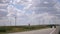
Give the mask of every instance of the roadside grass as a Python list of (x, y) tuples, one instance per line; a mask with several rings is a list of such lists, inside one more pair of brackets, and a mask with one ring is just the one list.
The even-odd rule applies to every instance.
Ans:
[(1, 34), (8, 34), (6, 33), (0, 33)]
[(36, 25), (34, 26), (0, 26), (0, 34), (1, 32), (4, 33), (9, 33), (12, 32), (10, 33), (14, 32), (18, 32), (27, 31), (40, 29), (50, 28), (50, 26), (46, 26)]

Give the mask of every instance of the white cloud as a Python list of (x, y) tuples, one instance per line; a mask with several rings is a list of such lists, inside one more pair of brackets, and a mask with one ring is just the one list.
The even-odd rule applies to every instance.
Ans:
[[(40, 23), (40, 24), (43, 24), (43, 21), (40, 20), (44, 20), (44, 24), (51, 24), (52, 23), (55, 24), (55, 23), (52, 22), (48, 22), (51, 21), (54, 18), (56, 17), (48, 14), (48, 13), (43, 13), (43, 14), (33, 14), (29, 16), (25, 15), (26, 17), (22, 19), (23, 21), (22, 23), (24, 22), (25, 23), (29, 24), (30, 23), (32, 25), (33, 24), (34, 25), (35, 22), (35, 25)], [(26, 19), (28, 19), (27, 21)], [(24, 21), (25, 19), (26, 21)], [(26, 17), (28, 17), (26, 18)], [(20, 19), (21, 20), (21, 19)], [(41, 22), (40, 22), (41, 21)]]
[(8, 8), (8, 15), (6, 16), (11, 16), (15, 15), (17, 17), (24, 15), (25, 11), (17, 9), (17, 8), (12, 5), (9, 5)]
[(19, 4), (26, 5), (30, 3), (32, 1), (26, 0), (14, 0), (13, 4)]
[(6, 9), (0, 9), (0, 11), (8, 12), (7, 11)]
[[(13, 5), (10, 5), (8, 6), (8, 12), (10, 13), (7, 16), (13, 16), (13, 15), (17, 15), (18, 18), (17, 18), (17, 21), (18, 23), (17, 24), (23, 24), (24, 23), (24, 24), (29, 24), (30, 23), (30, 24), (34, 24), (35, 23), (35, 24), (39, 24), (39, 23), (42, 24), (44, 22), (44, 24), (51, 24), (51, 23), (54, 23), (54, 21), (57, 16), (54, 16), (55, 15), (49, 14), (48, 12), (45, 12), (45, 11), (39, 11), (41, 9), (41, 5), (40, 4), (42, 0), (15, 0), (13, 1), (13, 4), (15, 4), (15, 5), (23, 5), (24, 7), (23, 10), (17, 9), (16, 7), (13, 6)], [(29, 13), (26, 13), (27, 11), (31, 10), (32, 13), (30, 14)], [(57, 7), (57, 5), (56, 5), (56, 8), (59, 10), (60, 8), (59, 7)], [(44, 2), (45, 4), (48, 4), (48, 2)], [(46, 8), (44, 4), (44, 10)], [(35, 11), (35, 10), (38, 10), (38, 11)], [(41, 12), (43, 12), (41, 13)], [(38, 13), (36, 14), (36, 13)], [(2, 6), (3, 6), (3, 5)], [(49, 6), (49, 5), (48, 5)], [(51, 5), (50, 6), (51, 6)], [(59, 6), (59, 5), (58, 5)], [(48, 9), (48, 8), (47, 8)], [(50, 21), (50, 22), (49, 21)], [(57, 21), (56, 21), (57, 22)], [(49, 23), (48, 22), (49, 22)]]
[(60, 11), (60, 1), (59, 3), (58, 1), (54, 7), (56, 7), (57, 11)]
[[(43, 13), (39, 13), (39, 11), (38, 12), (39, 14), (36, 14), (36, 12), (34, 10), (37, 10), (41, 8), (39, 4), (42, 2), (40, 0), (29, 0), (29, 1), (28, 0), (17, 0), (17, 1), (16, 0), (13, 2), (14, 4), (20, 4), (26, 6), (24, 7), (24, 10), (20, 10), (18, 11), (18, 9), (17, 9), (17, 14), (21, 18), (21, 17), (25, 17), (22, 19), (24, 23), (25, 22), (26, 23), (26, 21), (30, 23), (36, 23), (36, 22), (39, 23), (40, 22), (40, 19), (45, 20), (45, 25), (47, 23), (49, 24), (48, 22), (52, 20), (52, 22), (51, 23), (55, 23), (53, 21), (54, 20), (55, 16), (52, 15), (47, 12), (45, 12), (43, 11)], [(25, 13), (27, 10), (32, 10), (33, 9), (32, 14), (31, 15)], [(26, 20), (26, 21), (23, 20), (28, 19), (28, 21)], [(47, 3), (46, 1), (45, 3)], [(27, 16), (28, 18), (26, 18)], [(36, 8), (39, 7), (39, 8)], [(54, 3), (55, 1), (53, 3)], [(36, 2), (37, 2), (37, 3)], [(48, 5), (49, 6), (49, 5)], [(51, 6), (51, 5), (50, 5)], [(46, 7), (45, 7), (46, 8)], [(16, 9), (15, 9), (16, 10)], [(52, 20), (53, 19), (53, 20)], [(42, 22), (43, 22), (43, 21)]]
[(0, 4), (0, 6), (7, 6), (9, 4), (5, 3), (7, 4)]
[(14, 6), (10, 5), (8, 7), (8, 14), (9, 12), (8, 16), (11, 14), (15, 14), (16, 13), (15, 8)]

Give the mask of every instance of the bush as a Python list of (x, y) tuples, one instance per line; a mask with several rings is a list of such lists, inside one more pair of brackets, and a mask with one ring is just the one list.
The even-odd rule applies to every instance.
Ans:
[(6, 32), (6, 31), (5, 27), (0, 27), (0, 32)]
[(0, 32), (7, 32), (13, 29), (10, 27), (0, 27)]

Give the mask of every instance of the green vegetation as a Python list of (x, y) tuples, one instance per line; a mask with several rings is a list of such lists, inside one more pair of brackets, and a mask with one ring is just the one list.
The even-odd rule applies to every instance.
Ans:
[(4, 33), (13, 32), (19, 32), (32, 30), (42, 29), (46, 28), (50, 28), (50, 26), (46, 26), (36, 25), (34, 26), (0, 26), (0, 32), (6, 32)]

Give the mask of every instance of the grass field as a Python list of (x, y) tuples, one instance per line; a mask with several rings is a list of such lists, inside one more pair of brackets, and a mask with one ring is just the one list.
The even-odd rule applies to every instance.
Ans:
[(2, 26), (4, 27), (0, 26), (0, 33), (5, 32), (3, 33), (15, 32), (19, 32), (26, 31), (35, 30), (39, 29), (50, 28), (50, 26), (46, 26), (37, 25), (33, 26)]

